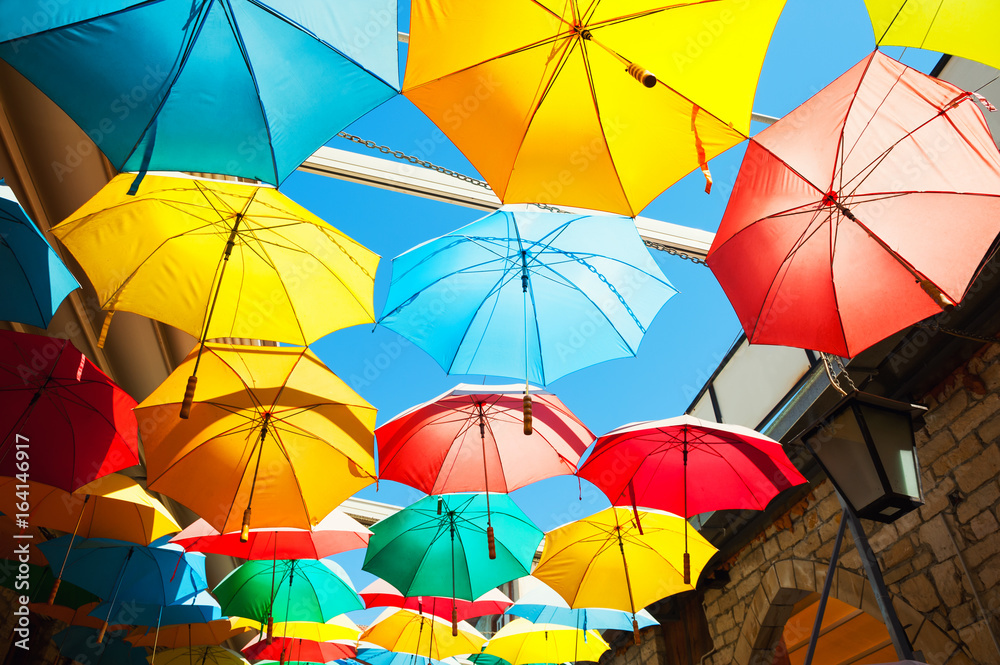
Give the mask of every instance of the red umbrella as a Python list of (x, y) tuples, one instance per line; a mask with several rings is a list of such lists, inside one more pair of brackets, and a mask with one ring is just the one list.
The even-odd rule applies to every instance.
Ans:
[(405, 412), (376, 429), (380, 478), (398, 481), (429, 494), (487, 491), (506, 493), (551, 476), (573, 474), (580, 456), (595, 437), (554, 394), (531, 387), (533, 435), (523, 434), (523, 385), (496, 386), (461, 384), (449, 392)]
[[(763, 510), (771, 499), (783, 490), (807, 482), (785, 454), (781, 444), (749, 428), (705, 421), (685, 415), (669, 419), (628, 424), (598, 438), (590, 455), (580, 467), (577, 475), (597, 485), (616, 506), (639, 506), (667, 511), (685, 518), (711, 510), (734, 509)], [(688, 556), (685, 552), (685, 573), (688, 568)]]
[(1000, 230), (1000, 156), (973, 95), (908, 67), (876, 51), (784, 118), (755, 136), (750, 143), (707, 261), (730, 300), (751, 343), (786, 345), (823, 351), (849, 357), (896, 332), (961, 300)]
[(357, 650), (353, 643), (334, 641), (321, 642), (305, 639), (297, 638), (275, 637), (271, 643), (264, 639), (264, 635), (260, 635), (243, 648), (242, 653), (250, 661), (271, 660), (284, 662), (308, 662), (323, 663), (346, 658), (352, 658), (357, 654)]
[[(530, 402), (521, 385), (496, 386), (461, 384), (449, 392), (404, 412), (375, 430), (378, 452), (379, 478), (401, 482), (429, 494), (443, 494), (463, 492), (486, 492), (489, 512), (489, 491), (507, 493), (529, 484), (552, 476), (573, 474), (580, 457), (594, 438), (593, 434), (554, 394), (529, 386)], [(487, 530), (490, 558), (494, 558), (493, 527), (488, 521)]]
[(249, 530), (247, 542), (241, 542), (241, 531), (235, 531), (223, 534), (202, 519), (196, 521), (174, 537), (171, 541), (182, 546), (188, 551), (208, 552), (233, 556), (245, 559), (319, 559), (341, 552), (366, 547), (371, 534), (369, 530), (338, 508), (310, 529), (284, 528), (254, 528)]
[(377, 579), (359, 593), (365, 603), (366, 608), (381, 607), (397, 607), (435, 616), (451, 621), (453, 604), (457, 610), (457, 622), (485, 615), (502, 614), (514, 602), (498, 589), (493, 589), (472, 601), (448, 597), (418, 596), (406, 597), (388, 582)]
[(0, 330), (0, 429), (4, 437), (0, 443), (0, 475), (12, 477), (30, 467), (30, 479), (71, 492), (104, 475), (138, 464), (137, 425), (132, 409), (137, 403), (67, 340)]

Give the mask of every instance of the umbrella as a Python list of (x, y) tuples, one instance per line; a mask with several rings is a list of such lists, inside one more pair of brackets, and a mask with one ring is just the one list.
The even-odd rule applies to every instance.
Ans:
[(568, 373), (607, 359), (634, 356), (651, 320), (666, 301), (676, 293), (650, 255), (629, 217), (510, 211), (502, 209), (474, 223), (412, 249), (393, 260), (392, 280), (380, 323), (402, 335), (430, 354), (448, 373), (512, 376), (526, 380), (544, 385)]
[(46, 328), (59, 305), (69, 293), (79, 287), (78, 283), (36, 227), (29, 220), (9, 187), (0, 178), (0, 281), (4, 286), (4, 298), (0, 304), (0, 320), (14, 321), (42, 328)]
[(452, 390), (428, 402), (415, 406), (377, 428), (375, 434), (379, 452), (379, 478), (403, 483), (429, 494), (481, 491), (510, 492), (550, 476), (574, 473), (580, 457), (595, 436), (554, 394), (531, 387), (533, 438), (522, 437), (522, 388), (515, 385), (496, 386), (460, 384)]
[[(362, 568), (386, 581), (407, 596), (449, 596), (453, 599), (452, 616), (453, 630), (457, 630), (457, 598), (473, 600), (492, 588), (528, 574), (542, 533), (507, 495), (500, 495), (493, 498), (492, 518), (488, 519), (485, 494), (455, 494), (426, 497), (371, 526), (373, 532)], [(496, 523), (500, 536), (495, 542), (496, 558), (488, 557), (489, 545), (485, 536), (489, 519)]]
[[(578, 475), (596, 485), (616, 506), (640, 506), (663, 510), (686, 518), (712, 510), (735, 509), (763, 510), (771, 499), (785, 489), (805, 483), (805, 479), (786, 456), (781, 444), (749, 428), (706, 421), (687, 415), (664, 420), (631, 423), (598, 438), (585, 463), (581, 465)], [(690, 583), (689, 558), (685, 545), (685, 582)]]
[(451, 656), (478, 652), (487, 639), (466, 621), (459, 621), (457, 630), (445, 620), (430, 615), (420, 614), (404, 609), (387, 609), (361, 634), (361, 640), (368, 642), (392, 651), (421, 655), (433, 660), (439, 660)]
[(80, 606), (75, 609), (60, 605), (50, 605), (46, 603), (29, 603), (28, 607), (31, 612), (60, 621), (71, 626), (81, 626), (98, 630), (103, 627), (103, 621), (90, 613), (99, 605), (98, 600)]
[(913, 47), (955, 55), (980, 62), (994, 68), (1000, 68), (1000, 44), (983, 30), (1000, 23), (1000, 6), (992, 2), (969, 2), (965, 0), (942, 0), (938, 2), (908, 2), (904, 0), (865, 0), (877, 44)]
[[(632, 630), (631, 616), (625, 611), (602, 608), (590, 608), (570, 609), (565, 600), (551, 588), (543, 584), (539, 584), (522, 596), (504, 612), (507, 614), (517, 616), (538, 624), (553, 624), (572, 627), (586, 631), (592, 629), (602, 630), (611, 629), (626, 631)], [(639, 629), (659, 623), (645, 610), (639, 610), (635, 616)]]
[(340, 566), (330, 560), (296, 560), (266, 561), (260, 560), (245, 563), (229, 573), (212, 591), (222, 606), (222, 611), (228, 615), (250, 618), (269, 625), (268, 634), (273, 634), (272, 621), (325, 621), (345, 612), (364, 608), (363, 604), (346, 573)]
[(309, 529), (281, 528), (265, 528), (249, 529), (247, 541), (241, 541), (241, 532), (235, 531), (222, 534), (201, 518), (170, 540), (190, 551), (210, 552), (246, 559), (319, 559), (338, 553), (367, 546), (371, 532), (365, 527), (338, 508), (333, 511), (317, 524)]
[[(36, 548), (29, 546), (33, 542), (39, 542), (48, 538), (37, 525), (31, 525), (23, 516), (19, 522), (16, 517), (5, 515), (0, 515), (0, 541), (11, 543), (12, 547), (0, 554), (0, 584), (5, 584), (4, 577), (6, 573), (5, 566), (11, 566), (16, 571), (19, 563), (24, 563), (21, 558), (27, 555), (27, 563), (45, 566), (47, 561)], [(9, 586), (13, 589), (13, 581)]]
[(127, 633), (127, 629), (113, 630), (105, 635), (103, 630), (82, 626), (71, 626), (53, 634), (52, 639), (57, 646), (61, 655), (72, 661), (83, 663), (113, 663), (123, 665), (147, 665), (145, 649), (135, 647), (124, 639)]
[[(661, 511), (641, 510), (635, 513), (628, 509), (613, 506), (590, 517), (575, 521), (547, 533), (541, 558), (532, 573), (562, 596), (572, 608), (603, 607), (630, 612), (633, 616), (633, 631), (638, 642), (638, 623), (635, 617), (637, 610), (665, 597), (694, 588), (693, 584), (684, 582), (680, 563), (686, 520)], [(696, 581), (702, 569), (717, 550), (699, 534), (691, 534), (690, 543), (692, 579)], [(640, 533), (637, 524), (640, 519), (644, 529)]]
[(299, 638), (274, 637), (273, 641), (268, 641), (265, 635), (260, 635), (245, 646), (242, 650), (243, 655), (248, 659), (253, 661), (264, 660), (279, 660), (279, 662), (309, 662), (324, 663), (345, 658), (351, 658), (356, 655), (357, 650), (351, 642), (317, 641)]
[[(45, 601), (49, 598), (56, 578), (50, 567), (42, 563), (29, 563), (26, 576), (19, 569), (19, 563), (4, 559), (0, 561), (0, 585), (12, 590), (18, 591), (20, 596), (26, 590), (32, 605), (43, 605), (47, 608), (64, 607), (74, 610), (100, 601), (99, 597), (70, 582), (64, 582), (60, 584), (52, 606)], [(32, 546), (30, 550), (37, 553), (38, 558), (44, 560), (39, 550)]]
[[(652, 3), (571, 3), (554, 1), (470, 3), (421, 0), (413, 3), (404, 93), (456, 144), (505, 203), (540, 201), (635, 215), (669, 185), (700, 166), (707, 172), (707, 160), (748, 136), (753, 97), (769, 38), (784, 4), (783, 0)], [(725, 80), (725, 94), (719, 94), (718, 81)]]
[[(338, 640), (343, 641), (357, 642), (361, 630), (347, 615), (340, 615), (323, 623), (307, 621), (295, 621), (277, 622), (273, 624), (273, 634), (279, 637), (304, 639), (320, 642), (325, 642)], [(252, 628), (264, 631), (260, 622), (241, 617), (233, 617), (234, 626)]]
[[(494, 531), (490, 521), (488, 492), (510, 492), (533, 482), (556, 475), (572, 474), (581, 455), (595, 436), (551, 393), (529, 387), (524, 393), (516, 386), (479, 386), (461, 384), (449, 392), (403, 413), (375, 430), (379, 453), (379, 478), (402, 482), (429, 494), (481, 491), (487, 492), (487, 531), (491, 559), (494, 555)], [(524, 394), (532, 398), (531, 423), (523, 422)], [(522, 432), (538, 434), (529, 438), (522, 437)]]
[(228, 618), (224, 618), (202, 623), (175, 624), (153, 630), (146, 627), (134, 629), (124, 638), (137, 647), (162, 647), (173, 648), (206, 645), (219, 645), (223, 642), (251, 630), (249, 626), (237, 627), (233, 625), (235, 621)]
[(176, 648), (165, 650), (155, 654), (156, 664), (161, 665), (249, 665), (248, 661), (239, 654), (229, 649), (219, 646), (209, 645)]
[(167, 603), (126, 601), (113, 606), (111, 602), (103, 602), (91, 611), (91, 616), (108, 616), (112, 610), (117, 610), (113, 618), (115, 622), (138, 626), (168, 626), (173, 625), (211, 622), (223, 618), (218, 602), (206, 591), (202, 591)]
[[(27, 519), (32, 524), (71, 533), (78, 536), (114, 539), (146, 545), (163, 536), (179, 531), (180, 527), (160, 501), (150, 495), (133, 479), (114, 473), (99, 478), (71, 493), (42, 483), (29, 482), (30, 508)], [(20, 482), (16, 479), (0, 478), (0, 512), (14, 515), (16, 499), (15, 489)]]
[(122, 541), (95, 538), (74, 540), (71, 535), (37, 544), (49, 561), (64, 561), (57, 581), (64, 577), (69, 581), (105, 599), (108, 610), (105, 620), (105, 627), (110, 620), (113, 610), (127, 602), (165, 604), (192, 596), (207, 588), (204, 555), (185, 554), (182, 549), (170, 545), (156, 546), (142, 546)]
[(142, 424), (150, 488), (174, 498), (201, 515), (212, 526), (224, 533), (243, 528), (242, 538), (249, 539), (249, 527), (290, 527), (307, 529), (317, 524), (341, 502), (374, 480), (373, 433), (376, 410), (353, 391), (308, 350), (288, 347), (241, 347), (209, 343), (202, 358), (205, 383), (187, 421), (175, 418), (188, 369), (195, 360), (195, 351), (135, 410)]
[[(168, 323), (204, 341), (209, 338), (253, 338), (305, 345), (339, 328), (374, 321), (372, 298), (377, 256), (274, 189), (238, 183), (149, 175), (133, 195), (128, 176), (118, 176), (53, 231), (81, 264), (97, 291), (102, 307), (113, 311), (123, 309)], [(117, 250), (110, 257), (107, 248), (113, 241)], [(194, 391), (194, 379), (187, 390)]]
[(463, 620), (491, 614), (501, 614), (513, 602), (498, 589), (492, 589), (472, 601), (436, 596), (405, 596), (384, 580), (377, 579), (359, 593), (367, 608), (378, 607), (398, 607), (432, 615), (448, 620), (454, 605), (459, 620)]
[(568, 661), (597, 661), (610, 647), (597, 630), (586, 631), (555, 624), (544, 624), (532, 623), (525, 619), (514, 619), (498, 631), (484, 646), (483, 652), (501, 658), (514, 665), (523, 665), (535, 663), (562, 663)]
[(441, 661), (437, 661), (415, 654), (395, 652), (380, 648), (370, 648), (359, 648), (356, 659), (368, 665), (437, 665), (442, 662), (447, 663), (453, 659), (450, 657)]
[(734, 307), (750, 342), (794, 346), (850, 357), (890, 335), (961, 300), (1000, 231), (1000, 157), (983, 116), (971, 95), (945, 82), (926, 76), (876, 51), (781, 120), (753, 137), (707, 260)]
[[(95, 141), (117, 170), (158, 170), (221, 173), (278, 184), (315, 150), (364, 113), (393, 96), (398, 88), (395, 2), (380, 4), (377, 13), (354, 3), (296, 3), (243, 0), (76, 2), (47, 9), (43, 23), (33, 22), (39, 6), (32, 0), (11, 0), (0, 23), (0, 55), (55, 102)], [(377, 31), (368, 29), (375, 15)]]
[(72, 345), (68, 340), (0, 330), (0, 429), (5, 437), (0, 442), (0, 475), (38, 482), (73, 491), (99, 477), (138, 464), (137, 428), (132, 409), (136, 402)]

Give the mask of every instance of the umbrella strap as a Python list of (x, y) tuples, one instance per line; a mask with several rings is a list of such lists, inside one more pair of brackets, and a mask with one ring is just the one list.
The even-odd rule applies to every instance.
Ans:
[(707, 164), (707, 155), (704, 146), (697, 129), (697, 117), (701, 109), (698, 105), (693, 105), (691, 120), (691, 130), (694, 135), (695, 145), (696, 152), (700, 168), (706, 180), (705, 194), (710, 194), (712, 188), (713, 180)]

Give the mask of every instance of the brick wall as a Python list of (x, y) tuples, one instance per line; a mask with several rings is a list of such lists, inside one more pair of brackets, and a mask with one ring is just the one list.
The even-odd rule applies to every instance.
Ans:
[[(915, 647), (931, 665), (1000, 664), (1000, 656), (990, 632), (1000, 637), (1000, 526), (1000, 343), (985, 348), (922, 400), (929, 407), (924, 426), (916, 435), (926, 505), (888, 525), (862, 520), (902, 624)], [(730, 560), (730, 582), (725, 588), (705, 590), (704, 609), (715, 650), (704, 658), (706, 665), (773, 664), (782, 630), (794, 604), (807, 595), (822, 589), (839, 522), (840, 505), (829, 481), (824, 481), (784, 513)], [(848, 529), (830, 595), (882, 619)], [(611, 661), (616, 665), (637, 665), (631, 649)], [(985, 611), (981, 611), (974, 594), (978, 593)]]

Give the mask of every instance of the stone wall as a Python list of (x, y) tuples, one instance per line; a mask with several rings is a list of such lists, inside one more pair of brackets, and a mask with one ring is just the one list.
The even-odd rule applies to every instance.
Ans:
[[(921, 401), (929, 406), (924, 426), (916, 435), (926, 504), (889, 525), (862, 520), (900, 620), (914, 647), (932, 665), (1000, 664), (1000, 656), (993, 635), (1000, 635), (1000, 526), (1000, 343), (986, 347)], [(715, 650), (704, 657), (705, 665), (772, 665), (782, 644), (781, 633), (794, 604), (812, 592), (821, 592), (840, 519), (840, 505), (829, 481), (823, 481), (728, 561), (730, 581), (724, 588), (705, 590), (704, 609)], [(831, 596), (882, 619), (848, 529), (845, 535)], [(614, 660), (614, 665), (634, 665), (628, 654)]]

